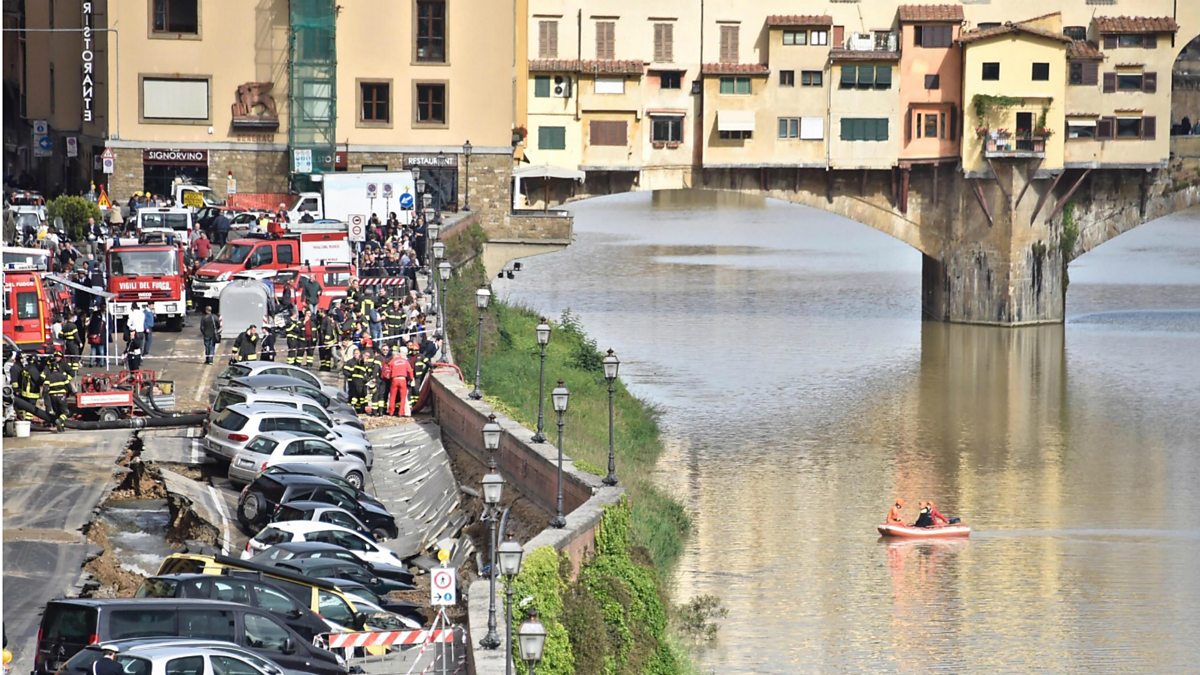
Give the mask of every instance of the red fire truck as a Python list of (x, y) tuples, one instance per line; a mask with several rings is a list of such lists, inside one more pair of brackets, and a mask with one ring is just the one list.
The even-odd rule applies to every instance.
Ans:
[(349, 264), (353, 258), (345, 229), (339, 231), (309, 232), (279, 236), (265, 235), (251, 235), (244, 238), (229, 241), (216, 256), (214, 260), (203, 266), (194, 276), (192, 286), (198, 301), (217, 303), (221, 292), (235, 274), (249, 270), (280, 270), (308, 264), (316, 266), (337, 263)]
[(187, 308), (187, 295), (182, 248), (167, 244), (143, 244), (132, 246), (116, 246), (108, 252), (109, 292), (116, 294), (112, 306), (114, 315), (119, 318), (127, 316), (133, 303), (152, 306), (157, 321), (164, 321), (167, 330), (178, 331), (182, 329)]
[(51, 340), (51, 315), (52, 311), (49, 294), (43, 284), (40, 274), (33, 270), (10, 270), (4, 272), (3, 289), (3, 334), (11, 339), (23, 350), (43, 351)]

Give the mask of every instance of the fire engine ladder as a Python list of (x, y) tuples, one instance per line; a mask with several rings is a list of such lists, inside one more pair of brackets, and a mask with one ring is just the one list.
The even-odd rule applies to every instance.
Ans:
[(336, 17), (335, 0), (289, 0), (290, 37), (289, 50), (289, 159), (294, 190), (313, 190), (311, 175), (333, 171), (336, 133)]

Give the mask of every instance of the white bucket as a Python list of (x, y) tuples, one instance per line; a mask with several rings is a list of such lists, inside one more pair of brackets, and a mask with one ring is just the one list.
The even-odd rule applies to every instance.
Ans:
[(14, 422), (14, 430), (16, 438), (28, 438), (31, 434), (31, 422), (28, 420), (18, 420)]

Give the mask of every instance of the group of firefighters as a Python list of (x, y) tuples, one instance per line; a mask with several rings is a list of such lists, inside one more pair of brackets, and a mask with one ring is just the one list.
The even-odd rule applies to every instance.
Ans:
[[(35, 408), (39, 399), (43, 400), (46, 411), (52, 414), (57, 431), (64, 431), (69, 412), (68, 396), (74, 395), (73, 380), (81, 365), (82, 333), (77, 322), (77, 315), (72, 311), (62, 326), (58, 341), (53, 344), (53, 349), (49, 355), (16, 352), (9, 373), (9, 381), (13, 388), (13, 394)], [(17, 410), (18, 419), (26, 419), (27, 411)]]

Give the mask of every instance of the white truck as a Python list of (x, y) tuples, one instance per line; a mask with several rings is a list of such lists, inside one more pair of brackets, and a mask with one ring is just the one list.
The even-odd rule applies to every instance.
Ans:
[(189, 208), (194, 211), (207, 206), (223, 206), (226, 202), (217, 198), (215, 192), (207, 186), (188, 183), (176, 183), (173, 187), (172, 197), (176, 206)]
[(388, 212), (396, 212), (402, 222), (408, 223), (414, 208), (421, 208), (416, 202), (415, 180), (410, 170), (396, 172), (330, 173), (321, 175), (322, 192), (302, 192), (295, 196), (287, 208), (290, 222), (298, 224), (307, 212), (315, 220), (325, 219), (346, 222), (351, 214), (359, 214), (369, 218), (372, 213), (377, 214), (382, 222), (386, 220)]

